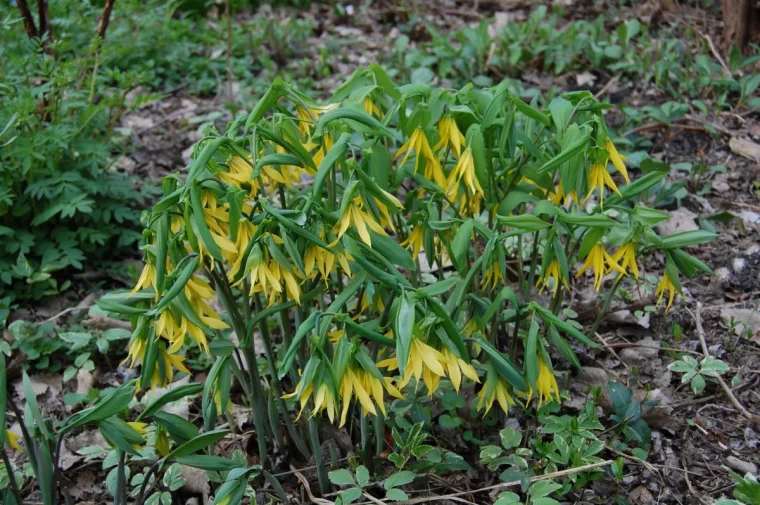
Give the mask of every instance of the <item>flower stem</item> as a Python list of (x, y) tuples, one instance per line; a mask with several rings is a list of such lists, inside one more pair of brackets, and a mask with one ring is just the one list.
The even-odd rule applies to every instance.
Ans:
[(320, 490), (323, 496), (328, 493), (330, 488), (326, 468), (323, 461), (318, 427), (316, 419), (309, 414), (309, 419), (308, 423), (309, 429), (309, 434), (311, 442)]
[[(9, 480), (11, 490), (17, 503), (21, 505), (23, 504), (22, 498), (16, 480), (14, 471), (10, 460), (4, 447), (3, 446), (0, 450), (2, 450), (2, 457)], [(0, 427), (0, 429), (5, 429), (4, 427)]]
[(595, 334), (599, 326), (602, 319), (606, 314), (609, 309), (612, 300), (619, 286), (624, 278), (624, 276), (619, 276), (616, 280), (613, 286), (605, 300), (602, 309), (598, 314), (596, 318), (589, 334), (591, 337)]

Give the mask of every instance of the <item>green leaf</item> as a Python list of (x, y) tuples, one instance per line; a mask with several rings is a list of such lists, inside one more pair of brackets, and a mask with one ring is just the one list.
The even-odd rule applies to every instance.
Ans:
[(221, 262), (224, 261), (219, 247), (215, 242), (205, 220), (205, 216), (201, 198), (201, 190), (200, 183), (190, 183), (190, 201), (192, 209), (192, 222), (186, 225), (193, 226), (205, 250), (215, 259)]
[(328, 476), (330, 482), (337, 486), (355, 485), (354, 479), (350, 472), (346, 469), (337, 469), (339, 470), (329, 471)]
[(356, 480), (359, 487), (365, 487), (369, 482), (369, 470), (363, 465), (361, 465), (356, 468)]
[(474, 221), (471, 219), (467, 219), (460, 227), (457, 231), (451, 245), (452, 253), (452, 258), (454, 261), (458, 271), (462, 272), (464, 269), (465, 261), (471, 244), (474, 225)]
[(400, 489), (396, 488), (392, 488), (386, 491), (386, 499), (392, 501), (405, 501), (409, 498), (407, 493)]
[(229, 432), (229, 430), (214, 430), (202, 434), (176, 448), (166, 456), (165, 461), (169, 461), (179, 457), (189, 456), (203, 449), (208, 446), (213, 444), (225, 437)]
[(667, 249), (680, 248), (710, 242), (719, 236), (714, 233), (701, 230), (694, 230), (679, 233), (662, 238), (660, 246), (663, 249)]
[(422, 292), (427, 296), (431, 296), (436, 297), (441, 295), (447, 292), (452, 288), (459, 282), (461, 282), (461, 279), (455, 277), (451, 277), (443, 280), (421, 288), (417, 290)]
[(519, 98), (513, 95), (510, 95), (510, 98), (517, 108), (518, 111), (524, 115), (541, 123), (547, 126), (551, 126), (551, 120), (547, 116), (531, 106), (524, 102)]
[(166, 412), (157, 412), (154, 417), (154, 422), (158, 425), (163, 427), (177, 444), (181, 445), (199, 436), (198, 428), (191, 422), (177, 415)]
[(191, 456), (177, 457), (173, 459), (179, 464), (198, 468), (209, 471), (229, 471), (241, 467), (240, 463), (230, 459), (218, 456), (208, 455), (193, 455)]
[(529, 387), (525, 380), (516, 367), (512, 364), (510, 360), (495, 348), (491, 343), (484, 339), (472, 339), (479, 344), (489, 357), (496, 371), (501, 376), (510, 384), (518, 390), (527, 392)]
[(522, 434), (516, 430), (512, 428), (503, 428), (499, 433), (502, 445), (506, 449), (512, 449), (520, 446), (522, 439)]
[(531, 214), (522, 214), (524, 215), (510, 216), (498, 216), (497, 218), (500, 223), (507, 226), (530, 232), (538, 231), (550, 227), (551, 224)]
[(394, 333), (396, 340), (396, 351), (398, 359), (399, 371), (402, 376), (405, 372), (410, 352), (412, 342), (415, 319), (415, 300), (413, 300), (409, 293), (405, 292), (400, 299), (394, 326)]
[(528, 491), (528, 493), (533, 500), (544, 497), (562, 488), (562, 485), (551, 481), (544, 480), (542, 481), (538, 481), (531, 485)]
[(418, 475), (414, 472), (410, 471), (401, 471), (396, 473), (389, 476), (385, 481), (383, 485), (386, 490), (389, 490), (395, 487), (401, 486), (412, 483)]
[[(23, 391), (27, 406), (32, 415), (32, 419), (47, 440), (53, 440), (53, 436), (45, 423), (41, 413), (35, 392), (30, 379), (25, 370), (22, 376)], [(25, 418), (24, 422), (28, 427), (31, 424)], [(0, 429), (5, 429), (3, 425)]]

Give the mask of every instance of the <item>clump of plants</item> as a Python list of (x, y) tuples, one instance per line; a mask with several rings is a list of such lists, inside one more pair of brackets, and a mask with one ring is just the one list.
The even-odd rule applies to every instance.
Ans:
[[(681, 280), (711, 270), (682, 249), (714, 238), (702, 230), (661, 237), (651, 228), (669, 215), (639, 204), (639, 198), (666, 175), (662, 170), (631, 177), (602, 114), (604, 107), (588, 92), (565, 93), (542, 111), (509, 92), (506, 83), (490, 89), (449, 90), (418, 84), (397, 87), (378, 65), (357, 71), (324, 105), (277, 79), (248, 115), (231, 122), (223, 133), (212, 130), (196, 145), (187, 171), (163, 179), (163, 195), (146, 220), (143, 249), (145, 266), (134, 290), (111, 293), (99, 302), (101, 309), (131, 317), (134, 329), (128, 348), (128, 364), (140, 367), (140, 378), (118, 389), (106, 412), (123, 414), (102, 419), (102, 403), (74, 417), (74, 425), (112, 423), (103, 434), (121, 453), (122, 462), (148, 439), (154, 444), (154, 462), (143, 483), (174, 461), (220, 472), (214, 503), (239, 503), (252, 475), (269, 475), (272, 450), (295, 452), (315, 462), (321, 492), (329, 492), (330, 482), (321, 449), (320, 424), (330, 422), (347, 429), (362, 448), (360, 456), (367, 469), (385, 449), (385, 427), (390, 404), (424, 392), (475, 390), (474, 408), (482, 416), (504, 415), (514, 409), (560, 401), (555, 355), (580, 368), (574, 346), (596, 346), (578, 323), (561, 315), (572, 284), (589, 278), (601, 299), (609, 300), (619, 285), (638, 279), (646, 255), (661, 259), (664, 267), (656, 294), (668, 310), (681, 290)], [(183, 431), (163, 417), (161, 400), (133, 415), (123, 410), (136, 392), (170, 383), (188, 371), (184, 357), (190, 346), (214, 357), (204, 383), (169, 392), (171, 396), (201, 393), (202, 432), (189, 422)], [(211, 446), (227, 433), (217, 428), (231, 407), (236, 383), (253, 419), (259, 467), (218, 455)], [(393, 436), (397, 468), (431, 450), (417, 436)], [(598, 462), (590, 448), (579, 461)], [(257, 349), (263, 349), (265, 363), (257, 361)], [(560, 447), (557, 463), (568, 462)]]

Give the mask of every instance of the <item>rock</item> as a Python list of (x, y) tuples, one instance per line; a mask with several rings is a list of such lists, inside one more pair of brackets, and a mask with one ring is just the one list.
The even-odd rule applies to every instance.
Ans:
[(203, 470), (183, 465), (181, 467), (182, 475), (186, 482), (182, 487), (182, 491), (190, 494), (203, 495), (205, 504), (206, 498), (210, 492), (209, 481), (208, 474)]
[(634, 489), (629, 495), (633, 503), (640, 505), (651, 505), (654, 501), (654, 497), (648, 489), (642, 485)]
[(745, 461), (733, 456), (728, 456), (725, 461), (726, 466), (738, 472), (742, 475), (744, 475), (748, 473), (754, 475), (752, 476), (757, 476), (758, 472), (758, 468), (754, 463)]
[(670, 218), (659, 224), (655, 227), (656, 231), (663, 237), (687, 231), (695, 231), (700, 229), (696, 222), (697, 214), (684, 207), (682, 207), (672, 212)]
[(637, 343), (645, 347), (633, 347), (624, 349), (618, 353), (621, 359), (628, 364), (635, 363), (640, 363), (651, 360), (657, 357), (661, 345), (660, 341), (656, 341), (650, 337), (646, 337)]
[(760, 161), (760, 145), (746, 138), (732, 137), (729, 142), (730, 149), (735, 153), (754, 161)]

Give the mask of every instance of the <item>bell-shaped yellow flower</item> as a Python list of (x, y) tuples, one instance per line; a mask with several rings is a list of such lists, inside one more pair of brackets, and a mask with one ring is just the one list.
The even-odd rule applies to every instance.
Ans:
[(538, 356), (539, 368), (539, 374), (536, 381), (536, 385), (538, 396), (538, 407), (540, 408), (544, 402), (553, 398), (559, 403), (559, 388), (555, 377), (550, 368), (546, 365), (541, 356)]
[(17, 451), (22, 452), (22, 449), (18, 443), (19, 436), (6, 428), (5, 433), (5, 443), (10, 447)]
[(486, 382), (477, 394), (478, 402), (476, 406), (476, 411), (484, 411), (483, 415), (487, 414), (493, 406), (494, 400), (498, 403), (504, 413), (507, 414), (510, 405), (515, 405), (515, 401), (509, 393), (506, 382), (496, 373), (491, 372), (487, 374)]
[(567, 194), (565, 194), (561, 183), (558, 183), (555, 187), (554, 192), (549, 192), (549, 200), (556, 205), (560, 204), (566, 208), (572, 201), (579, 201), (578, 197), (574, 189)]
[(429, 180), (433, 181), (444, 189), (446, 181), (440, 163), (431, 149), (424, 131), (421, 127), (417, 127), (408, 140), (399, 149), (394, 158), (394, 161), (403, 155), (401, 166), (405, 163), (412, 151), (416, 152), (415, 171), (417, 170), (421, 156), (425, 161), (425, 166), (424, 177)]
[(601, 243), (597, 243), (591, 249), (582, 268), (577, 273), (576, 277), (580, 277), (585, 271), (591, 268), (594, 272), (594, 287), (596, 291), (599, 291), (605, 274), (614, 270), (624, 275), (625, 271), (607, 252)]
[(584, 200), (584, 204), (588, 200), (593, 193), (595, 189), (599, 188), (599, 194), (600, 206), (602, 206), (603, 202), (605, 186), (609, 188), (620, 195), (620, 192), (606, 169), (605, 165), (601, 163), (592, 163), (588, 176), (589, 192)]
[(136, 284), (130, 292), (130, 296), (134, 295), (138, 291), (145, 288), (152, 288), (156, 293), (156, 300), (160, 296), (156, 289), (156, 270), (154, 265), (150, 263), (146, 263)]
[(477, 203), (479, 209), (479, 202), (485, 197), (484, 192), (477, 178), (475, 171), (474, 160), (471, 149), (467, 147), (462, 154), (458, 162), (450, 174), (447, 181), (447, 195), (451, 200), (455, 200), (457, 195), (459, 186), (462, 180), (464, 180), (464, 187), (467, 194), (467, 199), (472, 203)]
[(364, 415), (377, 415), (376, 405), (385, 416), (386, 412), (384, 393), (386, 391), (395, 398), (403, 399), (403, 395), (394, 387), (390, 378), (381, 379), (362, 369), (348, 366), (344, 373), (341, 384), (341, 398), (342, 408), (339, 426), (344, 426), (346, 421), (348, 409), (352, 397), (356, 397), (362, 407)]
[[(426, 343), (415, 337), (413, 337), (410, 348), (409, 355), (406, 365), (404, 375), (398, 383), (399, 388), (404, 388), (414, 377), (418, 384), (421, 379), (425, 383), (428, 393), (431, 397), (437, 389), (441, 378), (446, 375), (445, 367), (449, 361), (443, 354)], [(378, 368), (386, 368), (390, 371), (398, 369), (398, 361), (395, 356), (377, 363)]]
[[(638, 278), (639, 272), (635, 256), (635, 242), (629, 241), (618, 249), (612, 256), (612, 259), (620, 264), (621, 268), (625, 271), (629, 271), (634, 278)], [(619, 273), (619, 277), (624, 275), (623, 273)]]
[(333, 232), (337, 234), (337, 239), (341, 238), (349, 228), (353, 225), (363, 242), (371, 247), (371, 238), (369, 232), (370, 229), (381, 235), (388, 235), (385, 231), (370, 214), (363, 210), (363, 202), (361, 197), (356, 196), (346, 208), (338, 223), (334, 227)]
[(538, 287), (540, 286), (539, 294), (545, 289), (551, 279), (553, 287), (552, 293), (556, 294), (561, 282), (568, 290), (570, 289), (566, 278), (562, 274), (559, 262), (555, 258), (548, 265), (545, 272), (540, 276), (536, 285)]
[(447, 348), (445, 346), (442, 353), (446, 360), (446, 366), (449, 379), (457, 392), (459, 391), (461, 383), (462, 375), (479, 384), (480, 380), (474, 367), (457, 356)]
[(627, 184), (631, 182), (624, 162), (628, 160), (618, 152), (615, 146), (609, 138), (604, 141), (604, 149), (608, 151), (610, 160), (618, 171), (622, 174)]
[(344, 250), (332, 252), (315, 244), (311, 244), (308, 248), (304, 257), (304, 267), (307, 278), (313, 280), (320, 276), (327, 285), (331, 272), (338, 273), (338, 264), (348, 277), (352, 277), (349, 261), (353, 260), (351, 254)]
[(458, 159), (461, 154), (461, 150), (465, 144), (465, 137), (458, 128), (457, 124), (453, 117), (448, 115), (442, 117), (438, 123), (438, 132), (441, 140), (434, 146), (433, 150), (437, 151), (443, 147), (449, 146), (455, 154)]
[(419, 224), (413, 228), (409, 235), (405, 240), (400, 243), (401, 246), (409, 249), (412, 253), (413, 257), (418, 257), (420, 252), (422, 248), (424, 238), (424, 234), (423, 225)]
[(373, 101), (369, 95), (366, 95), (363, 101), (363, 106), (368, 115), (374, 115), (381, 120), (383, 117), (383, 113)]
[(486, 272), (481, 281), (481, 287), (484, 289), (488, 289), (492, 291), (496, 288), (497, 284), (504, 281), (504, 274), (501, 269), (498, 261), (493, 261), (490, 266), (486, 268)]
[(659, 295), (657, 303), (657, 306), (659, 306), (666, 292), (668, 292), (668, 303), (666, 307), (666, 313), (670, 309), (673, 303), (677, 289), (666, 271), (656, 289), (655, 295)]

